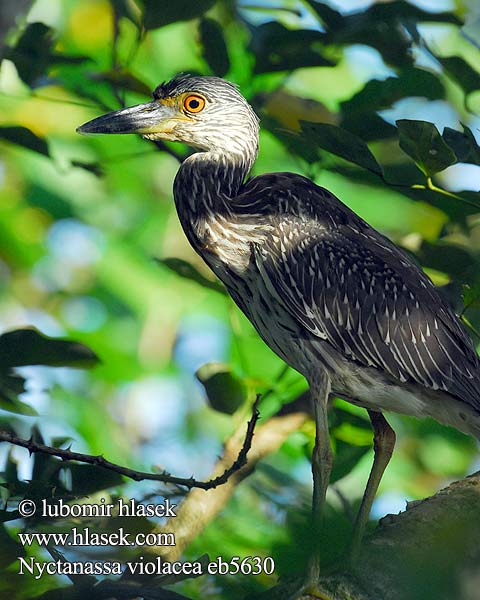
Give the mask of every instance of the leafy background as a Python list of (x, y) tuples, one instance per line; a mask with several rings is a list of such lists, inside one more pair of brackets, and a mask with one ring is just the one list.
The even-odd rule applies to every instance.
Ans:
[[(0, 93), (0, 331), (36, 328), (0, 336), (0, 425), (25, 437), (104, 456), (133, 468), (166, 470), (180, 476), (207, 477), (225, 440), (245, 418), (255, 393), (271, 390), (262, 407), (264, 418), (305, 391), (305, 382), (267, 349), (185, 240), (175, 214), (170, 187), (179, 162), (190, 150), (178, 145), (154, 145), (134, 136), (80, 138), (75, 127), (105, 111), (146, 100), (156, 85), (181, 71), (221, 75), (237, 83), (262, 119), (261, 149), (254, 173), (288, 170), (304, 173), (331, 190), (369, 222), (413, 254), (463, 317), (478, 344), (480, 283), (479, 111), (480, 105), (479, 9), (475, 0), (407, 1), (268, 1), (39, 0), (29, 2), (2, 2)], [(276, 575), (288, 575), (300, 568), (310, 489), (310, 456), (314, 427), (309, 421), (237, 489), (233, 499), (187, 550), (186, 557), (272, 555), (277, 563)], [(68, 597), (66, 577), (18, 578), (16, 557), (26, 553), (48, 560), (45, 549), (19, 547), (16, 531), (68, 530), (73, 523), (63, 520), (20, 520), (14, 507), (20, 498), (129, 497), (159, 501), (166, 495), (180, 501), (182, 491), (149, 483), (133, 484), (92, 466), (67, 464), (2, 444), (0, 558), (2, 598)], [(406, 499), (422, 498), (478, 466), (476, 445), (470, 438), (434, 422), (388, 415), (399, 441), (374, 507), (374, 519), (404, 508)], [(327, 525), (326, 562), (337, 560), (348, 539), (350, 517), (361, 496), (372, 458), (371, 433), (365, 412), (336, 399), (331, 416), (332, 441), (336, 454)], [(272, 586), (275, 577), (204, 577), (175, 584), (174, 589), (192, 598), (242, 598)], [(70, 560), (98, 556), (91, 547), (65, 553)], [(151, 530), (156, 523), (140, 519), (128, 521), (130, 529)], [(110, 549), (101, 556), (128, 558), (129, 552)], [(60, 344), (51, 338), (73, 340), (81, 344)], [(103, 522), (94, 526), (115, 528), (119, 523)]]

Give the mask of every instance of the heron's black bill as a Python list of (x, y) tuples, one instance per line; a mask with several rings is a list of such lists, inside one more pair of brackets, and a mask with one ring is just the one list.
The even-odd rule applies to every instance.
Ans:
[(158, 127), (163, 121), (171, 116), (172, 109), (155, 101), (137, 105), (116, 111), (111, 112), (94, 119), (78, 127), (76, 131), (81, 134), (113, 134), (150, 133), (153, 129)]

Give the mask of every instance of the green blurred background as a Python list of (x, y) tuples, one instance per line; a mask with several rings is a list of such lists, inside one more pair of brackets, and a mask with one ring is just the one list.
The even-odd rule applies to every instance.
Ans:
[[(38, 0), (29, 4), (4, 2), (3, 56), (0, 68), (0, 332), (33, 326), (46, 335), (81, 341), (98, 355), (102, 362), (90, 371), (38, 365), (17, 370), (26, 380), (26, 393), (0, 393), (1, 422), (28, 439), (31, 431), (53, 445), (71, 440), (75, 450), (104, 456), (133, 468), (166, 470), (180, 476), (208, 477), (226, 438), (245, 419), (255, 394), (271, 390), (262, 408), (264, 419), (306, 390), (305, 381), (281, 362), (263, 343), (188, 244), (179, 226), (172, 199), (172, 182), (181, 159), (190, 151), (178, 145), (157, 146), (134, 136), (79, 137), (74, 128), (105, 111), (144, 101), (156, 85), (179, 72), (215, 73), (237, 83), (262, 118), (261, 150), (253, 172), (288, 171), (302, 172), (335, 193), (367, 221), (416, 256), (436, 284), (441, 286), (474, 330), (480, 327), (480, 197), (480, 152), (478, 145), (480, 94), (479, 10), (476, 1), (367, 2), (238, 1), (165, 2), (117, 0)], [(233, 499), (187, 550), (187, 555), (274, 555), (278, 574), (289, 574), (302, 561), (301, 542), (311, 487), (309, 457), (313, 441), (313, 424), (308, 422), (238, 488)], [(388, 415), (399, 443), (382, 483), (373, 518), (404, 509), (406, 499), (422, 498), (479, 466), (475, 441), (434, 422)], [(361, 497), (372, 460), (371, 434), (366, 413), (337, 399), (332, 410), (332, 441), (337, 454), (328, 521), (333, 532), (328, 559), (333, 561), (344, 546), (350, 512)], [(88, 486), (80, 475), (74, 486), (55, 472), (55, 481), (37, 458), (33, 469), (27, 451), (2, 445), (0, 455), (4, 465), (2, 498), (11, 502), (30, 493), (46, 496), (54, 485), (73, 495), (153, 497), (182, 493), (146, 482), (137, 484), (100, 480)], [(398, 145), (397, 118), (432, 122), (442, 143), (456, 150), (448, 168), (427, 170), (434, 184)], [(37, 582), (16, 576), (14, 531), (27, 524), (5, 517), (0, 592), (15, 589), (15, 598), (29, 598), (66, 583), (66, 578), (45, 577)], [(195, 598), (239, 598), (272, 585), (275, 577), (192, 579), (175, 588)], [(383, 179), (343, 151), (340, 144), (344, 129), (366, 142), (383, 168)], [(207, 393), (194, 374), (209, 363), (222, 363), (223, 383)], [(301, 131), (300, 120), (341, 126), (336, 148), (328, 141), (327, 130)], [(36, 530), (52, 530), (52, 523), (37, 523)], [(216, 367), (202, 369), (208, 381)], [(27, 550), (41, 556), (41, 548)]]

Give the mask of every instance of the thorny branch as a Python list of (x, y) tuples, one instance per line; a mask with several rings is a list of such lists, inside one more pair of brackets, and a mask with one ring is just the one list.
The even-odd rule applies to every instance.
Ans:
[(221, 474), (207, 481), (197, 481), (193, 477), (187, 478), (176, 477), (166, 472), (160, 473), (154, 473), (135, 470), (112, 462), (106, 459), (101, 455), (90, 455), (72, 451), (70, 448), (62, 449), (36, 442), (32, 438), (28, 439), (21, 438), (8, 431), (0, 431), (0, 442), (7, 442), (27, 449), (30, 454), (37, 453), (55, 456), (65, 461), (77, 461), (98, 466), (113, 471), (136, 481), (148, 480), (159, 481), (185, 487), (189, 489), (196, 488), (207, 490), (215, 488), (226, 483), (231, 476), (247, 464), (247, 455), (251, 447), (254, 434), (254, 430), (260, 415), (258, 408), (261, 395), (257, 395), (256, 399), (252, 406), (252, 417), (248, 422), (245, 437), (236, 459), (232, 463), (230, 467), (226, 468)]
[[(179, 560), (185, 549), (223, 509), (234, 493), (238, 485), (253, 472), (257, 464), (267, 456), (277, 451), (291, 433), (298, 430), (309, 417), (309, 407), (303, 408), (305, 393), (298, 400), (285, 406), (282, 413), (270, 418), (257, 429), (249, 455), (248, 463), (243, 467), (235, 472), (228, 482), (207, 494), (198, 489), (192, 490), (180, 504), (176, 512), (176, 519), (171, 518), (155, 531), (173, 533), (175, 537), (175, 546), (150, 548), (151, 552), (160, 554), (164, 560), (172, 561)], [(231, 463), (232, 457), (236, 456), (242, 443), (242, 433), (238, 428), (227, 441), (222, 455), (213, 469), (212, 477), (223, 472), (225, 466)]]

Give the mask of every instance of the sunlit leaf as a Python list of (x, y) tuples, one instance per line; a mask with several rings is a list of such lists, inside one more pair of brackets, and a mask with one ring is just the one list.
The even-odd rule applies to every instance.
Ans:
[(408, 120), (404, 119), (396, 121), (399, 137), (399, 143), (402, 150), (412, 158), (423, 172), (428, 176), (431, 176), (458, 161), (453, 150), (446, 144), (435, 125), (429, 122), (417, 120)]
[(262, 113), (262, 126), (265, 126), (265, 117), (274, 119), (281, 127), (286, 127), (290, 130), (295, 131), (300, 131), (299, 121), (303, 120), (311, 122), (323, 122), (336, 124), (338, 119), (337, 113), (327, 107), (324, 103), (292, 93), (281, 87), (272, 92), (260, 93), (252, 98), (252, 102), (255, 109)]
[(446, 477), (451, 477), (463, 472), (469, 468), (469, 458), (465, 450), (461, 445), (451, 444), (444, 436), (438, 435), (430, 435), (427, 443), (419, 447), (418, 454), (418, 459), (425, 463), (429, 472)]

